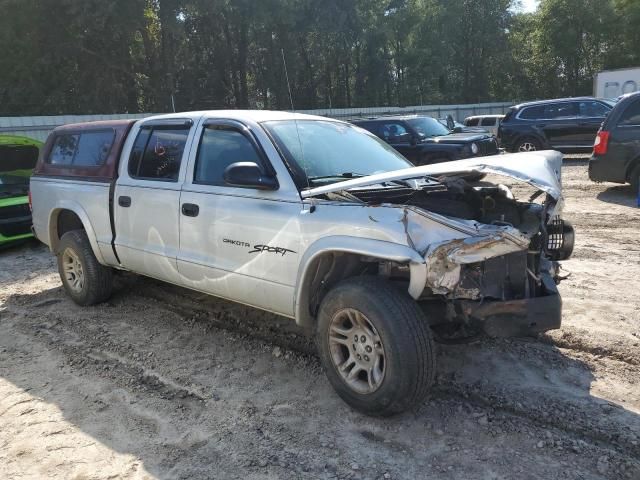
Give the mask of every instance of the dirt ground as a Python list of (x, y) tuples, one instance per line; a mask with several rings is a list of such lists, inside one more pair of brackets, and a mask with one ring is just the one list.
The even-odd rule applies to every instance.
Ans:
[(574, 257), (563, 265), (571, 276), (560, 285), (565, 304), (562, 329), (535, 339), (489, 340), (468, 345), (439, 346), (437, 384), (427, 401), (418, 410), (388, 419), (372, 419), (352, 411), (336, 396), (323, 375), (309, 339), (286, 320), (134, 275), (119, 276), (117, 292), (107, 304), (91, 308), (78, 308), (64, 295), (52, 258), (44, 247), (35, 243), (0, 252), (0, 478), (123, 479), (172, 478), (266, 479), (285, 478), (405, 479), (422, 478), (469, 479), (640, 479), (640, 246), (638, 242), (640, 214), (629, 187), (590, 183), (584, 161), (570, 160), (563, 169), (567, 216), (578, 231)]

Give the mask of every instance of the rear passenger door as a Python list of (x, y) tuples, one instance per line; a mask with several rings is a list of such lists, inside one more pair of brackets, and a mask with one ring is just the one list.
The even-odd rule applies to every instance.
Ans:
[(128, 161), (121, 164), (113, 202), (115, 225), (115, 247), (121, 263), (130, 270), (179, 285), (180, 279), (177, 269), (177, 257), (179, 246), (179, 206), (181, 186), (184, 179), (186, 163), (183, 159), (187, 157), (192, 137), (192, 120), (173, 120), (144, 123), (137, 131), (132, 131), (130, 139), (133, 143)]
[(554, 148), (568, 148), (580, 145), (580, 131), (578, 127), (577, 114), (577, 106), (576, 102), (559, 102), (545, 105), (543, 119), (539, 120), (537, 126), (543, 131), (549, 145)]

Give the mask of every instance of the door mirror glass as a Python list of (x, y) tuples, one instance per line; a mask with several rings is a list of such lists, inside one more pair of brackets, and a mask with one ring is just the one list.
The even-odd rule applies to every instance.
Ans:
[(262, 190), (276, 190), (278, 187), (278, 183), (275, 177), (265, 175), (257, 164), (253, 162), (238, 162), (228, 165), (224, 172), (224, 183), (230, 186), (247, 187), (251, 187)]
[(454, 131), (455, 126), (455, 122), (452, 116), (450, 114), (446, 116), (447, 127), (450, 131)]

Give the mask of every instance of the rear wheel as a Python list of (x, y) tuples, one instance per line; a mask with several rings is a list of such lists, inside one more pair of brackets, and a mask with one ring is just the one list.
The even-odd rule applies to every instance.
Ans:
[(334, 287), (323, 300), (318, 318), (317, 333), (318, 350), (329, 381), (342, 399), (355, 409), (370, 415), (387, 416), (409, 409), (422, 401), (433, 382), (435, 371), (435, 353), (430, 328), (423, 313), (413, 299), (405, 292), (399, 291), (387, 282), (376, 277), (358, 277), (345, 280)]
[(515, 151), (518, 152), (526, 152), (537, 151), (541, 149), (541, 145), (538, 140), (532, 137), (526, 137), (521, 139), (516, 146)]
[(59, 273), (64, 287), (68, 295), (79, 305), (86, 306), (102, 302), (108, 299), (112, 291), (112, 269), (102, 265), (97, 261), (85, 230), (74, 230), (66, 233), (61, 237), (57, 256)]

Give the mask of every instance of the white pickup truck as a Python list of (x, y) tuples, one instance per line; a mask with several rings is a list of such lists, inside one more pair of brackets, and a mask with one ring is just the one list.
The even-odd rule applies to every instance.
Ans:
[[(561, 219), (561, 155), (553, 151), (497, 156), (415, 167), (377, 137), (355, 126), (326, 118), (280, 112), (235, 110), (173, 114), (132, 121), (86, 123), (59, 127), (50, 135), (31, 180), (34, 233), (57, 255), (61, 280), (69, 296), (81, 306), (104, 302), (111, 294), (114, 271), (130, 271), (286, 316), (315, 332), (319, 353), (330, 383), (349, 405), (371, 415), (388, 415), (405, 410), (423, 399), (435, 377), (434, 338), (482, 331), (495, 336), (527, 335), (560, 327), (561, 301), (556, 288), (558, 261), (569, 257), (573, 247), (573, 229)], [(517, 201), (508, 187), (487, 181), (474, 184), (464, 179), (491, 173), (533, 185), (535, 194), (528, 201)]]

